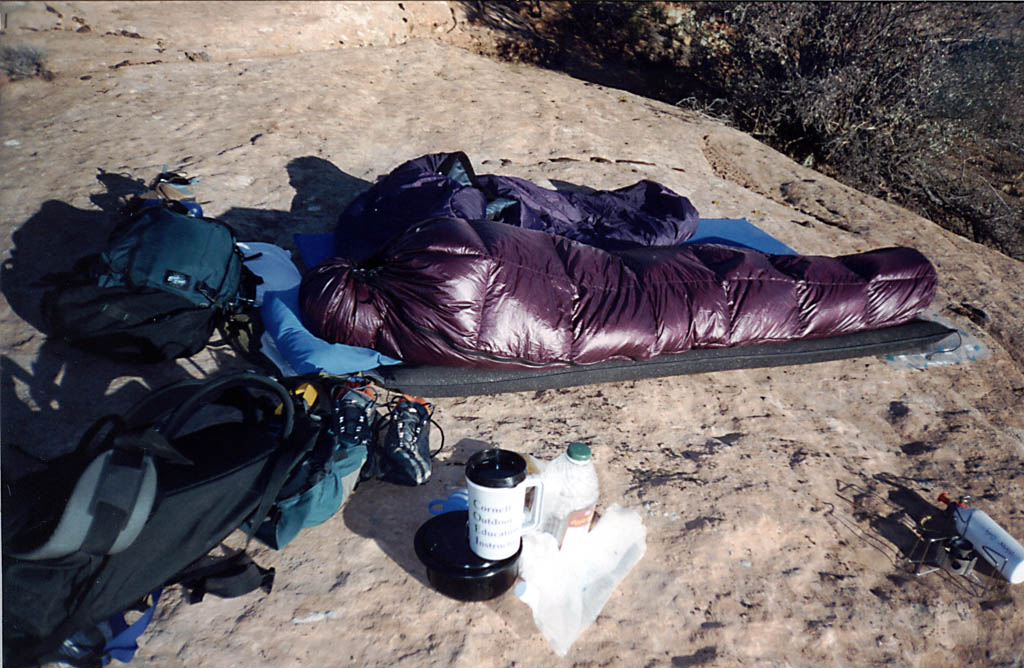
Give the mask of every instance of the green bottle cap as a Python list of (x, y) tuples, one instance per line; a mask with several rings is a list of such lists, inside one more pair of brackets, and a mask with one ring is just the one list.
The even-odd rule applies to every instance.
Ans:
[(568, 445), (567, 452), (569, 458), (578, 461), (587, 461), (591, 459), (591, 450), (589, 446), (582, 442), (573, 442)]

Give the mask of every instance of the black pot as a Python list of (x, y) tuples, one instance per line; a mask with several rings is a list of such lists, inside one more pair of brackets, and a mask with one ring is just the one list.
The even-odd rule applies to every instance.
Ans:
[(512, 556), (498, 561), (490, 561), (479, 557), (470, 549), (468, 534), (468, 511), (463, 510), (440, 514), (425, 522), (416, 533), (414, 543), (416, 553), (427, 569), (428, 580), (435, 589), (452, 598), (463, 601), (480, 601), (492, 599), (502, 594), (512, 587), (518, 575), (518, 562), (523, 546)]

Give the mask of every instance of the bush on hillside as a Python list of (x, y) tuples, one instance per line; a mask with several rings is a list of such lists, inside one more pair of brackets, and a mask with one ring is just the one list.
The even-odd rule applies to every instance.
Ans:
[(36, 47), (21, 45), (23, 46), (6, 46), (0, 47), (0, 71), (11, 81), (39, 76), (47, 80), (53, 80), (53, 74), (46, 68), (45, 53)]

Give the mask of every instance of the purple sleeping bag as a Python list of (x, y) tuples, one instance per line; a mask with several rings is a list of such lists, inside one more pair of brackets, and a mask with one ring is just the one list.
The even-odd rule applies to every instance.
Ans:
[(489, 368), (527, 368), (622, 359), (642, 360), (696, 348), (738, 346), (834, 336), (902, 324), (914, 318), (934, 297), (937, 280), (933, 266), (916, 250), (899, 247), (840, 257), (769, 255), (748, 249), (716, 245), (677, 245), (695, 230), (697, 214), (688, 200), (651, 181), (611, 192), (565, 194), (504, 177), (475, 177), (462, 154), (440, 154), (407, 163), (368, 191), (342, 214), (337, 241), (348, 241), (349, 252), (321, 263), (305, 275), (300, 292), (301, 312), (311, 332), (328, 341), (367, 347), (410, 363)]

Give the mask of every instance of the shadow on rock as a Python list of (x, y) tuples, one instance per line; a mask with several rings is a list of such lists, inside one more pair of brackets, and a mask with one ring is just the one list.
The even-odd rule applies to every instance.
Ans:
[(111, 215), (121, 214), (125, 205), (129, 199), (145, 192), (149, 189), (146, 182), (142, 179), (136, 178), (124, 173), (108, 172), (98, 167), (97, 180), (106, 188), (106, 192), (90, 195), (90, 200), (101, 209)]
[(594, 188), (588, 186), (560, 180), (550, 179), (550, 183), (554, 186), (557, 191), (569, 193), (575, 192), (585, 194), (593, 194), (599, 192)]
[(2, 268), (2, 290), (9, 304), (16, 314), (40, 331), (46, 331), (41, 318), (40, 301), (49, 287), (43, 279), (49, 275), (70, 270), (75, 261), (85, 255), (101, 251), (114, 222), (105, 212), (82, 210), (60, 201), (51, 200), (44, 203), (34, 215), (12, 234), (11, 257), (4, 261)]
[[(154, 387), (188, 377), (187, 369), (172, 362), (149, 365), (120, 362), (79, 350), (59, 340), (45, 339), (38, 345), (34, 341), (47, 333), (40, 306), (44, 294), (53, 286), (46, 277), (71, 270), (76, 260), (102, 249), (119, 216), (124, 200), (146, 188), (141, 180), (99, 169), (97, 179), (105, 188), (105, 192), (90, 197), (99, 210), (82, 209), (51, 199), (13, 233), (10, 255), (0, 269), (2, 291), (13, 312), (39, 333), (31, 332), (24, 325), (15, 325), (18, 340), (8, 341), (0, 365), (0, 404), (4, 408), (0, 428), (3, 476), (8, 480), (15, 480), (47, 460), (73, 449), (90, 425), (104, 415), (122, 413)], [(210, 351), (217, 358), (220, 352)]]
[[(852, 515), (852, 523), (841, 519), (866, 543), (872, 545), (893, 561), (894, 565), (904, 563), (921, 549), (923, 528), (938, 530), (945, 528), (945, 513), (929, 503), (914, 491), (900, 482), (898, 477), (890, 474), (881, 474), (872, 481), (862, 484), (837, 480), (837, 496), (850, 504)], [(875, 482), (881, 482), (891, 487), (888, 491), (878, 488)]]
[(12, 234), (11, 257), (4, 262), (0, 274), (3, 294), (16, 314), (40, 331), (46, 331), (41, 318), (40, 301), (49, 286), (44, 279), (51, 274), (69, 271), (77, 260), (86, 255), (101, 251), (122, 213), (123, 207), (127, 199), (146, 190), (145, 181), (98, 168), (96, 178), (105, 188), (104, 192), (90, 195), (90, 199), (100, 210), (80, 209), (59, 200), (49, 200), (42, 204), (39, 210)]
[(430, 587), (425, 568), (416, 555), (414, 547), (414, 537), (420, 526), (432, 517), (428, 509), (432, 500), (445, 498), (456, 489), (465, 486), (465, 464), (469, 457), (478, 450), (493, 446), (473, 439), (463, 439), (454, 445), (447, 458), (433, 461), (431, 478), (425, 485), (408, 487), (375, 480), (362, 482), (344, 507), (343, 514), (347, 528), (360, 535), (375, 540), (386, 555), (425, 586)]
[[(189, 376), (185, 368), (171, 362), (147, 366), (118, 362), (84, 352), (58, 341), (46, 340), (36, 346), (37, 333), (18, 325), (15, 340), (8, 342), (2, 364), (2, 428), (4, 473), (14, 475), (33, 464), (32, 457), (44, 460), (73, 448), (87, 426), (104, 414), (123, 412), (150, 389)], [(0, 268), (0, 288), (15, 314), (44, 336), (47, 330), (41, 307), (43, 297), (54, 285), (53, 276), (70, 271), (80, 258), (103, 250), (129, 199), (148, 190), (145, 180), (99, 168), (95, 177), (104, 190), (89, 196), (96, 209), (81, 209), (57, 200), (48, 200), (12, 234), (10, 255)], [(322, 158), (307, 156), (294, 159), (287, 165), (289, 180), (296, 191), (290, 212), (235, 208), (222, 218), (236, 227), (239, 239), (290, 241), (292, 233), (332, 231), (338, 214), (369, 183), (347, 174)], [(219, 366), (233, 364), (229, 354), (215, 349), (216, 342), (211, 342), (210, 351)], [(30, 453), (25, 460), (8, 446), (15, 446)], [(131, 378), (110, 391), (116, 379)]]
[(290, 160), (287, 166), (289, 184), (296, 190), (289, 211), (234, 207), (221, 214), (219, 218), (233, 227), (241, 240), (270, 242), (287, 249), (294, 249), (293, 234), (324, 234), (333, 232), (340, 214), (358, 194), (370, 187), (371, 183), (346, 173), (327, 160), (314, 156), (304, 156)]
[[(896, 476), (884, 473), (875, 476), (876, 480), (886, 485), (890, 488), (886, 496), (889, 502), (911, 521), (918, 530), (928, 534), (947, 535), (955, 535), (955, 529), (945, 510), (934, 505), (908, 486), (904, 485)], [(903, 546), (910, 539), (904, 538), (899, 542), (893, 541), (901, 550), (904, 555), (910, 554), (908, 550), (902, 550)], [(913, 538), (910, 542), (910, 551), (917, 542), (917, 536), (914, 532), (907, 529)]]

